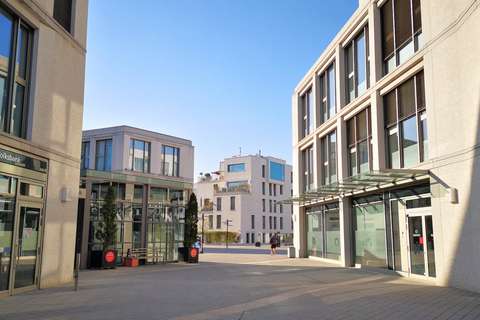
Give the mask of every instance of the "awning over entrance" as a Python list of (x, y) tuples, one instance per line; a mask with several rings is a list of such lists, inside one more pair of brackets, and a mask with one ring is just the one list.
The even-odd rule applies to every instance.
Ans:
[(309, 190), (299, 195), (275, 202), (275, 204), (292, 204), (295, 202), (302, 202), (300, 203), (322, 201), (330, 198), (348, 196), (363, 192), (378, 190), (414, 181), (424, 180), (429, 178), (429, 170), (388, 169), (376, 171), (369, 171), (314, 189)]

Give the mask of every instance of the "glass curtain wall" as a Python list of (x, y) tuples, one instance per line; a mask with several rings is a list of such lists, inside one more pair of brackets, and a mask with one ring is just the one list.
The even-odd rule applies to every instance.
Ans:
[(371, 266), (382, 268), (387, 268), (386, 237), (386, 229), (384, 204), (381, 196), (377, 197), (363, 198), (354, 200), (354, 209), (353, 214), (354, 221), (355, 253), (355, 262), (362, 265)]
[(318, 257), (336, 260), (341, 260), (340, 244), (341, 246), (339, 210), (338, 204), (335, 203), (307, 208), (307, 251), (309, 256)]

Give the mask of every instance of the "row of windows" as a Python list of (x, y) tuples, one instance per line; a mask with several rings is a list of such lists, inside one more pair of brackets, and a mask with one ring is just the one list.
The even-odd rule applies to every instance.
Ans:
[[(334, 61), (318, 74), (319, 87), (314, 90), (310, 88), (301, 96), (299, 110), (301, 134), (302, 139), (310, 134), (318, 127), (337, 113), (339, 107), (335, 99), (337, 90), (335, 77), (339, 76), (345, 88), (345, 104), (348, 104), (367, 90), (370, 86), (370, 60), (368, 32), (368, 24), (366, 24), (344, 48), (344, 58), (345, 74), (336, 74), (336, 62)], [(420, 0), (387, 0), (377, 13), (380, 15), (381, 21), (382, 35), (381, 39), (382, 43), (383, 75), (387, 74), (406, 60), (423, 46), (422, 33)]]
[[(277, 196), (277, 184), (275, 184), (269, 183), (269, 196)], [(266, 193), (266, 183), (264, 182), (262, 182), (262, 195), (265, 195)], [(283, 185), (278, 185), (279, 187), (279, 195), (283, 195)]]
[[(392, 169), (405, 168), (429, 160), (426, 107), (423, 70), (383, 96), (386, 159), (386, 167)], [(372, 138), (371, 107), (367, 107), (346, 122), (347, 150), (346, 164), (350, 176), (372, 170)], [(321, 139), (317, 170), (320, 174), (321, 185), (329, 184), (337, 181), (337, 142), (335, 130)], [(302, 151), (303, 191), (314, 189), (314, 147), (312, 146)]]
[[(128, 169), (133, 171), (140, 172), (150, 173), (151, 167), (151, 143), (131, 138), (130, 143)], [(179, 176), (180, 149), (174, 147), (162, 145), (161, 152), (161, 174), (168, 176)], [(104, 140), (96, 140), (95, 159), (95, 170), (106, 171), (111, 171), (112, 159), (112, 139), (108, 139)], [(81, 155), (81, 169), (86, 169), (90, 168), (90, 141), (82, 142)]]

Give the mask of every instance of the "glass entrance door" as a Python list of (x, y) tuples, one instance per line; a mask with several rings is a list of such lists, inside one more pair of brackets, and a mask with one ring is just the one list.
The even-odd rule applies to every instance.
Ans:
[(408, 250), (410, 273), (413, 275), (417, 275), (431, 277), (435, 277), (434, 242), (433, 234), (432, 215), (417, 215), (407, 215), (408, 241)]
[(38, 242), (40, 230), (41, 204), (26, 204), (20, 203), (19, 210), (15, 225), (14, 242), (12, 254), (12, 273), (11, 277), (12, 281), (12, 293), (19, 293), (25, 291), (34, 289), (38, 283), (37, 278), (39, 255), (39, 244)]

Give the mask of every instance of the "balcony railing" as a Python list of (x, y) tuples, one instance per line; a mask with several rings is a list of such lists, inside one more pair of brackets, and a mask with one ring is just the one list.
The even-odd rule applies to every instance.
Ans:
[(242, 185), (229, 187), (221, 188), (214, 189), (215, 194), (238, 193), (243, 193), (250, 194), (251, 192), (251, 185), (249, 184), (244, 184)]
[(203, 212), (208, 211), (210, 211), (208, 212), (213, 211), (213, 205), (206, 205), (208, 206), (204, 206), (200, 207), (200, 210), (198, 211)]

